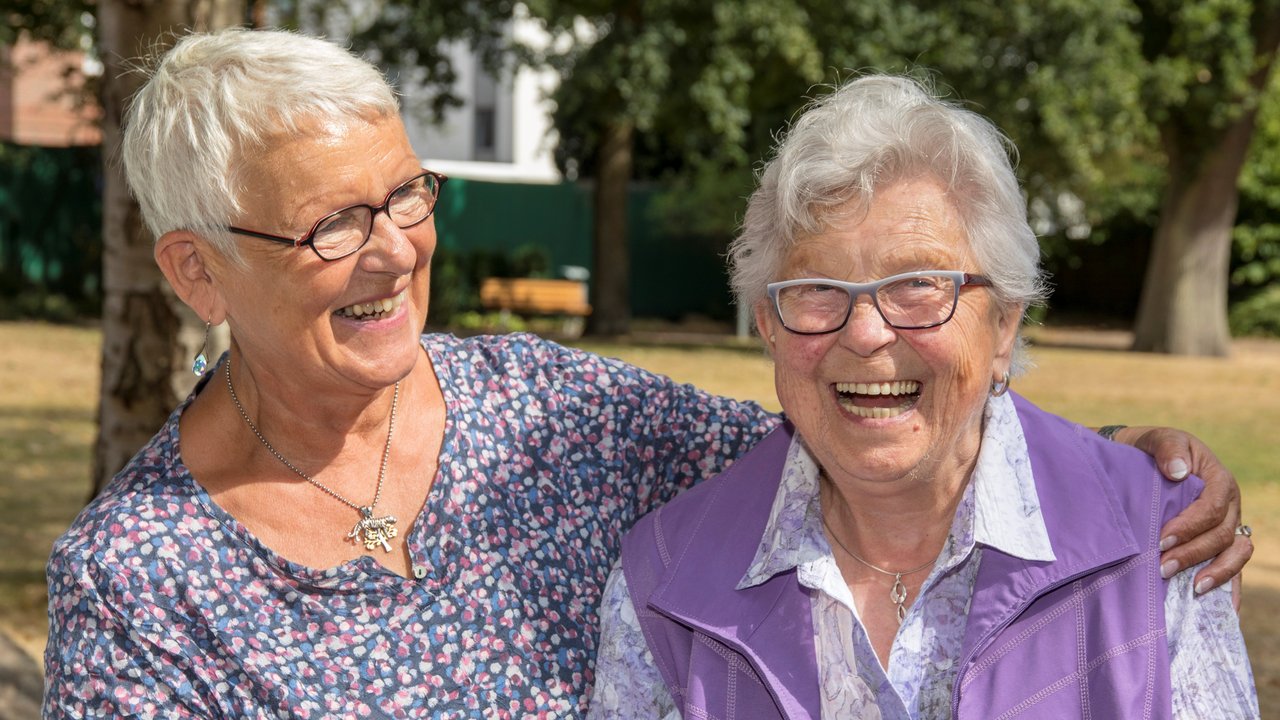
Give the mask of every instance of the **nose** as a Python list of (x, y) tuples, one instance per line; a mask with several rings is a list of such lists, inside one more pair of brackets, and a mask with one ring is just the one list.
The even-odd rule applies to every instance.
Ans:
[(894, 342), (898, 334), (884, 319), (871, 300), (869, 296), (864, 295), (855, 299), (848, 321), (839, 333), (841, 343), (860, 356), (868, 358)]
[(420, 232), (427, 231), (425, 222), (408, 230), (400, 228), (383, 209), (374, 215), (370, 238), (361, 252), (361, 266), (371, 272), (389, 272), (399, 275), (409, 273), (416, 265), (418, 249), (408, 234), (409, 231)]

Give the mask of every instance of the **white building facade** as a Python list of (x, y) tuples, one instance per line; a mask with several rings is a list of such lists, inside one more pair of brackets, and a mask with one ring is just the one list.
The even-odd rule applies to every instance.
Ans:
[[(434, 123), (427, 113), (414, 111), (415, 106), (424, 106), (426, 90), (411, 81), (404, 82), (399, 90), (403, 95), (404, 119), (411, 142), (428, 167), (451, 176), (502, 182), (555, 183), (561, 180), (553, 156), (556, 139), (551, 118), (552, 104), (547, 98), (558, 81), (553, 71), (524, 68), (505, 71), (496, 77), (485, 69), (479, 57), (463, 43), (455, 43), (447, 49), (457, 76), (453, 93), (463, 101), (462, 106), (448, 109), (439, 123)], [(513, 42), (536, 45), (546, 42), (546, 34), (536, 22), (523, 17), (515, 21), (509, 31)]]

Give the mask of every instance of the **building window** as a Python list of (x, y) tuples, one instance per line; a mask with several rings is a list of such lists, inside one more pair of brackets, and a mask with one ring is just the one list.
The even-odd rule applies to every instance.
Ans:
[(477, 107), (475, 111), (474, 144), (475, 155), (477, 160), (493, 160), (496, 153), (496, 113), (494, 107)]

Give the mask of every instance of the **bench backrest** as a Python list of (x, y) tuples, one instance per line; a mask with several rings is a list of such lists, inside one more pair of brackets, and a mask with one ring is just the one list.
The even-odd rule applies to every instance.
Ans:
[(587, 300), (587, 287), (585, 283), (573, 280), (530, 278), (490, 278), (483, 279), (480, 290), (480, 298), (483, 306), (490, 309), (508, 310), (517, 313), (540, 314), (562, 314), (586, 316), (590, 314), (591, 308)]

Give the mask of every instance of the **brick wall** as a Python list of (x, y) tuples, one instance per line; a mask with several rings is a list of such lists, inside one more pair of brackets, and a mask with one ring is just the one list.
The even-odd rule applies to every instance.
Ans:
[[(97, 126), (98, 109), (95, 103), (79, 108), (72, 93), (79, 90), (80, 73), (84, 59), (81, 53), (52, 51), (47, 45), (20, 40), (14, 46), (0, 48), (0, 139), (19, 144), (58, 147), (100, 144), (100, 133)], [(74, 71), (70, 78), (64, 74), (69, 70)]]

